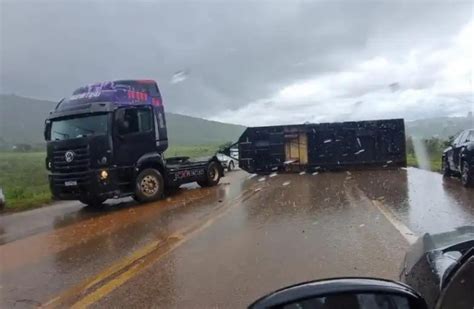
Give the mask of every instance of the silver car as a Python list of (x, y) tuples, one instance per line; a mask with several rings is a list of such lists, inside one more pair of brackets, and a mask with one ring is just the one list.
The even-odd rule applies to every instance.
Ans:
[(238, 167), (238, 162), (237, 160), (226, 155), (221, 153), (217, 153), (217, 157), (221, 163), (223, 168), (226, 169), (228, 170), (226, 171), (230, 171)]

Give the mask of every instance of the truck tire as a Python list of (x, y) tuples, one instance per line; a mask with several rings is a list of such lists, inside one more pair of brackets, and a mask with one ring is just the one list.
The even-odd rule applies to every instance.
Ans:
[(464, 161), (462, 162), (461, 179), (462, 183), (464, 187), (469, 187), (473, 186), (474, 182), (474, 177), (473, 172), (474, 172), (468, 162)]
[(443, 175), (444, 177), (448, 177), (452, 176), (452, 173), (449, 167), (449, 162), (448, 164), (447, 158), (443, 158), (442, 163), (442, 169)]
[(140, 202), (148, 202), (155, 201), (162, 198), (164, 190), (164, 183), (163, 178), (161, 174), (158, 170), (151, 168), (146, 168), (139, 173), (136, 179), (135, 190), (135, 194), (134, 198)]
[(93, 197), (90, 197), (86, 198), (80, 199), (80, 202), (87, 205), (88, 206), (94, 208), (101, 208), (105, 205), (103, 204), (106, 200), (106, 198)]
[(218, 162), (213, 161), (211, 162), (210, 162), (207, 168), (206, 173), (207, 178), (205, 180), (196, 182), (202, 187), (208, 187), (217, 185), (220, 179), (221, 175), (221, 174)]
[(234, 169), (235, 167), (233, 161), (230, 161), (228, 165), (228, 166), (227, 170), (230, 171)]

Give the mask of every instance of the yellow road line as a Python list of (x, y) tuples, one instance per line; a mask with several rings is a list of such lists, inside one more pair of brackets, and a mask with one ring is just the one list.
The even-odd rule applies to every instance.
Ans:
[(81, 283), (69, 290), (52, 299), (42, 306), (47, 308), (51, 307), (55, 307), (60, 304), (65, 300), (70, 298), (74, 295), (89, 289), (100, 282), (101, 282), (108, 278), (114, 274), (125, 268), (139, 259), (155, 250), (160, 245), (161, 241), (155, 241), (135, 251), (130, 255), (102, 271), (94, 276), (87, 279)]
[(184, 238), (181, 238), (174, 243), (168, 246), (165, 251), (159, 252), (156, 256), (152, 254), (142, 259), (125, 271), (116, 276), (110, 280), (99, 286), (94, 290), (73, 304), (70, 308), (85, 308), (97, 302), (128, 281), (157, 261), (178, 247), (188, 239)]
[[(228, 212), (232, 208), (233, 204), (251, 196), (257, 193), (252, 189), (243, 192), (233, 199), (219, 208), (217, 214), (211, 214), (212, 216), (203, 223), (199, 223), (186, 228), (179, 232), (175, 233), (166, 240), (153, 242), (139, 249), (129, 256), (110, 267), (70, 289), (46, 303), (42, 307), (54, 308), (74, 303), (73, 307), (80, 308), (89, 306), (98, 301), (125, 283), (147, 267), (161, 258), (171, 252), (182, 244), (213, 224), (218, 219)], [(76, 301), (82, 294), (87, 295)]]

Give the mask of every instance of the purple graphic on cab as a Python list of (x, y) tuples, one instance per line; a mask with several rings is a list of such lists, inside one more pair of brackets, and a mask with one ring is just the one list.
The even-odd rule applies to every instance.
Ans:
[(70, 97), (63, 102), (64, 105), (70, 105), (83, 104), (97, 102), (112, 102), (119, 105), (140, 104), (149, 104), (157, 106), (161, 106), (162, 102), (160, 93), (156, 84), (153, 80), (123, 80), (119, 81), (110, 81), (92, 84), (76, 89)]

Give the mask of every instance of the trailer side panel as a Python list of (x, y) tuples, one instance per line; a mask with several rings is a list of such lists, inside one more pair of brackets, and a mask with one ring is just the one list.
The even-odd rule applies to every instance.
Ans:
[(392, 120), (385, 120), (295, 125), (248, 128), (239, 139), (240, 167), (251, 173), (267, 173), (277, 170), (296, 171), (321, 168), (327, 169), (369, 166), (406, 166), (404, 119), (394, 119)]

